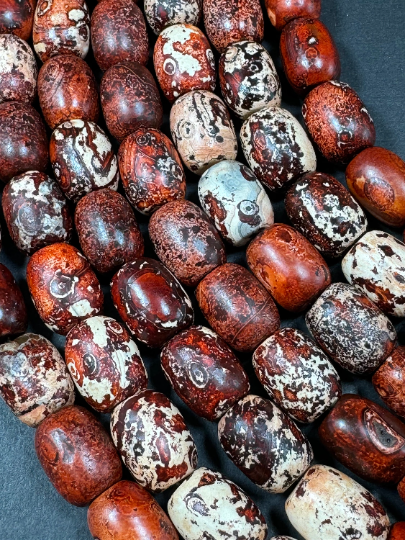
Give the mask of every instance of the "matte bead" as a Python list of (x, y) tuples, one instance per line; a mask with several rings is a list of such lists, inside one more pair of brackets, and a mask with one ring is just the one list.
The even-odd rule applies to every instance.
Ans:
[(321, 9), (321, 0), (265, 0), (265, 5), (270, 22), (277, 30), (281, 31), (287, 23), (294, 19), (303, 17), (304, 18), (316, 19), (320, 17)]
[(37, 94), (37, 81), (38, 71), (36, 62), (33, 51), (27, 43), (18, 37), (12, 34), (0, 34), (0, 48), (1, 52), (0, 61), (0, 103), (6, 101), (19, 101), (28, 103), (32, 103)]
[(390, 536), (389, 534), (388, 540), (403, 540), (405, 537), (405, 522), (398, 522), (393, 525), (390, 531)]
[(6, 337), (24, 333), (28, 325), (26, 308), (23, 296), (13, 276), (6, 266), (0, 263), (0, 339)]
[(145, 0), (144, 5), (145, 16), (150, 26), (155, 34), (159, 35), (162, 30), (169, 26), (180, 23), (184, 23), (197, 26), (200, 20), (202, 12), (202, 0)]
[(0, 34), (5, 34), (12, 33), (26, 41), (27, 41), (31, 38), (35, 7), (35, 0), (2, 0), (0, 7)]
[(374, 387), (387, 406), (400, 416), (405, 417), (405, 347), (397, 347), (385, 361), (374, 375), (372, 380)]

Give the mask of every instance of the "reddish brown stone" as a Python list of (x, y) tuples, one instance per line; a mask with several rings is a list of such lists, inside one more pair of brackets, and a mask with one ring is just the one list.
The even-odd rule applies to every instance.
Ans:
[(374, 387), (387, 406), (400, 416), (405, 417), (405, 347), (397, 347), (386, 360), (374, 375), (372, 380)]
[(404, 503), (405, 503), (405, 476), (398, 485), (398, 492)]
[(281, 31), (287, 23), (294, 19), (303, 17), (304, 18), (316, 19), (320, 17), (321, 9), (321, 0), (265, 0), (265, 6), (271, 23), (277, 30)]
[(405, 538), (405, 522), (396, 522), (392, 527), (390, 531), (390, 533), (388, 537), (388, 540), (404, 540)]
[(0, 263), (0, 339), (12, 335), (24, 333), (27, 327), (27, 314), (23, 296), (13, 276), (6, 266)]
[(0, 71), (0, 103), (4, 101), (20, 101), (28, 103), (32, 103), (37, 93), (36, 87), (37, 83), (38, 70), (34, 54), (27, 42), (12, 34), (0, 34), (0, 48), (1, 52)]
[(3, 0), (0, 4), (0, 34), (9, 33), (13, 33), (27, 42), (31, 37), (34, 15), (36, 0)]

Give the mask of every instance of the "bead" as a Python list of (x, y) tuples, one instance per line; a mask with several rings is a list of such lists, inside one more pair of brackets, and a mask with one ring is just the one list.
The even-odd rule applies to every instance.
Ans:
[(144, 251), (144, 242), (133, 211), (130, 205), (124, 197), (115, 191), (105, 188), (88, 194), (79, 201), (75, 213), (75, 225), (82, 251), (96, 271), (103, 273), (114, 271), (127, 262), (143, 255)]
[(212, 93), (204, 90), (197, 90), (189, 93), (179, 98), (172, 107), (170, 115), (170, 125), (171, 135), (184, 164), (190, 170), (199, 175), (215, 163), (227, 159), (232, 160), (236, 158), (238, 147), (237, 140), (233, 124), (228, 111), (221, 99)]
[(206, 276), (199, 284), (195, 293), (200, 309), (214, 331), (235, 350), (243, 352), (251, 352), (261, 343), (278, 329), (280, 325), (280, 317), (276, 306), (272, 298), (266, 290), (247, 269), (233, 263), (227, 263), (218, 267)]
[(301, 18), (317, 19), (320, 17), (321, 9), (321, 0), (265, 0), (265, 5), (270, 22), (277, 30), (281, 31), (287, 23), (294, 19)]
[(296, 230), (286, 224), (275, 224), (261, 232), (249, 245), (246, 253), (248, 265), (254, 274), (270, 293), (278, 304), (289, 311), (296, 312), (302, 311), (309, 307), (331, 282), (331, 276), (328, 266), (317, 250)]
[(15, 340), (0, 346), (0, 394), (16, 416), (25, 424), (31, 427), (37, 427), (45, 418), (62, 408), (73, 404), (75, 397), (73, 381), (70, 377), (63, 359), (52, 343), (42, 336), (34, 334), (25, 334)]
[(360, 204), (375, 217), (384, 223), (393, 227), (403, 227), (405, 223), (405, 163), (399, 156), (388, 150), (378, 147), (372, 147), (364, 150), (350, 162), (346, 170), (346, 179), (349, 190)]
[(158, 209), (152, 216), (149, 222), (149, 234), (156, 253), (159, 258), (183, 285), (192, 287), (197, 285), (202, 278), (215, 268), (226, 261), (226, 253), (222, 242), (215, 228), (199, 207), (187, 200), (177, 200), (169, 203)]
[(281, 87), (279, 78), (272, 59), (266, 49), (260, 44), (248, 41), (242, 41), (228, 46), (221, 55), (219, 63), (219, 80), (223, 98), (228, 107), (238, 116), (243, 119), (247, 119), (249, 115), (267, 106), (281, 106)]
[(33, 51), (27, 43), (18, 37), (12, 34), (0, 35), (0, 48), (1, 52), (0, 61), (0, 103), (6, 101), (19, 101), (28, 103), (32, 103), (36, 95), (36, 90), (38, 71)]
[(0, 34), (5, 34), (12, 33), (17, 36), (26, 41), (27, 41), (31, 38), (35, 7), (35, 0), (2, 0), (0, 7)]
[(170, 139), (157, 129), (149, 128), (141, 128), (125, 138), (120, 147), (118, 155), (120, 174), (127, 198), (137, 211), (148, 216), (158, 208), (171, 201), (185, 198), (186, 188), (186, 179), (180, 157)]
[(163, 111), (159, 93), (153, 75), (142, 65), (135, 62), (127, 62), (123, 64), (117, 64), (110, 67), (105, 73), (101, 81), (100, 88), (101, 105), (108, 130), (120, 142), (128, 135), (141, 127), (159, 128), (163, 118)]
[(77, 388), (88, 404), (99, 412), (110, 412), (121, 402), (137, 392), (147, 387), (147, 374), (138, 349), (136, 345), (122, 325), (110, 317), (97, 316), (89, 318), (72, 328), (67, 337), (65, 353), (66, 364), (75, 383)]
[(145, 21), (141, 9), (131, 0), (114, 0), (114, 2), (101, 2), (96, 5), (91, 17), (91, 40), (94, 57), (101, 70), (105, 71), (114, 64), (130, 61), (146, 65), (149, 57), (149, 44)]
[(165, 540), (178, 540), (177, 532), (167, 515), (152, 496), (144, 489), (134, 482), (122, 480), (107, 490), (91, 503), (87, 516), (90, 533), (93, 537), (102, 540), (142, 540), (148, 539)]
[(144, 5), (145, 16), (150, 26), (155, 34), (159, 35), (162, 30), (167, 27), (175, 24), (184, 23), (197, 26), (201, 18), (202, 6), (202, 0), (145, 0)]
[(122, 465), (110, 438), (99, 421), (89, 411), (76, 405), (64, 408), (45, 419), (38, 428), (35, 435), (35, 449), (40, 463), (56, 490), (71, 504), (78, 506), (85, 506), (111, 486), (120, 480), (122, 476)]
[(405, 522), (398, 522), (393, 525), (390, 531), (390, 536), (389, 534), (388, 540), (403, 540), (405, 537)]
[(114, 304), (120, 316), (136, 339), (152, 347), (160, 347), (177, 333), (191, 325), (194, 317), (191, 302), (187, 294), (173, 275), (158, 261), (147, 258), (138, 258), (122, 267), (112, 280), (111, 285), (111, 292)]
[(249, 380), (243, 368), (234, 354), (218, 335), (207, 328), (200, 326), (192, 326), (174, 337), (166, 344), (161, 354), (161, 363), (163, 371), (177, 394), (195, 414), (209, 420), (214, 421), (221, 417), (229, 408), (249, 391)]
[[(295, 117), (288, 111), (279, 107), (268, 106), (252, 114), (243, 124), (240, 133), (242, 149), (249, 166), (261, 182), (271, 190), (283, 187), (288, 183), (296, 179), (302, 174), (316, 170), (317, 162), (315, 152), (304, 130)], [(273, 156), (277, 156), (276, 160)]]
[(317, 538), (324, 540), (348, 539), (356, 535), (363, 540), (387, 540), (390, 523), (389, 519), (384, 509), (374, 496), (362, 486), (346, 475), (331, 467), (316, 464), (309, 469), (286, 501), (286, 512), (290, 521), (297, 531), (307, 540), (313, 540)]
[(69, 241), (73, 227), (72, 218), (66, 200), (57, 183), (45, 174), (33, 170), (14, 177), (4, 188), (2, 200), (2, 207), (9, 233), (13, 241), (22, 252), (31, 255), (40, 248), (53, 243)]
[(404, 503), (405, 503), (405, 479), (404, 477), (398, 485), (398, 492)]
[(405, 347), (397, 347), (385, 361), (374, 375), (372, 381), (375, 389), (388, 407), (393, 410), (396, 414), (405, 418)]
[(320, 346), (333, 360), (352, 373), (364, 374), (375, 370), (393, 350), (396, 338), (396, 332), (394, 327), (387, 317), (360, 291), (344, 283), (335, 283), (328, 287), (308, 312), (305, 319), (308, 328), (314, 338)]
[(405, 317), (405, 245), (390, 234), (375, 230), (367, 233), (352, 247), (342, 261), (342, 269), (347, 281), (358, 288), (385, 313), (399, 317)]
[(373, 121), (363, 103), (355, 91), (347, 84), (335, 81), (330, 81), (322, 84), (311, 91), (306, 98), (302, 108), (302, 112), (308, 132), (321, 153), (327, 160), (339, 164), (346, 164), (357, 154), (366, 148), (374, 145), (376, 135)]
[(60, 334), (65, 335), (79, 322), (89, 317), (99, 314), (103, 306), (103, 294), (98, 280), (87, 261), (77, 248), (63, 243), (57, 243), (43, 248), (32, 255), (27, 266), (27, 282), (35, 306), (43, 322), (52, 330)]
[(313, 457), (311, 445), (305, 436), (289, 418), (270, 401), (254, 395), (248, 395), (231, 408), (220, 420), (218, 426), (218, 434), (220, 442), (226, 454), (234, 463), (250, 480), (269, 493), (284, 493), (305, 471), (309, 467)]
[(6, 266), (0, 263), (0, 339), (5, 337), (25, 333), (27, 326), (27, 314), (23, 296), (13, 276)]
[(303, 175), (289, 190), (285, 199), (285, 208), (288, 216), (294, 227), (314, 245), (324, 256), (333, 258), (342, 255), (361, 235), (365, 233), (368, 225), (367, 219), (362, 209), (340, 182), (330, 175), (323, 173), (316, 172)]
[[(97, 85), (94, 75), (86, 62), (73, 55), (60, 55), (47, 61), (40, 69), (38, 79), (38, 96), (43, 115), (48, 125), (52, 129), (69, 120), (86, 120), (97, 122), (99, 115), (99, 109)], [(47, 0), (39, 0), (43, 3)]]
[(235, 531), (235, 538), (242, 538), (258, 540), (265, 540), (267, 533), (267, 525), (264, 517), (253, 501), (234, 483), (218, 473), (206, 468), (199, 468), (174, 492), (168, 503), (168, 513), (178, 531), (185, 540), (199, 540), (203, 538), (212, 538), (219, 539), (230, 531)]
[(274, 224), (274, 212), (269, 198), (263, 187), (247, 166), (235, 161), (222, 161), (209, 168), (201, 177), (198, 184), (198, 193), (201, 206), (205, 213), (209, 216), (222, 237), (231, 244), (237, 247), (245, 245), (256, 234), (262, 229)]
[(116, 407), (111, 416), (111, 432), (113, 440), (125, 464), (137, 482), (142, 486), (153, 492), (162, 492), (190, 475), (197, 466), (197, 451), (192, 437), (179, 410), (163, 394), (149, 390), (143, 390)]

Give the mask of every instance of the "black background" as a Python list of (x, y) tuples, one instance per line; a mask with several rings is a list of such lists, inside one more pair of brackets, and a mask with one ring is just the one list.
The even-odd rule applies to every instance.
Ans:
[[(392, 150), (405, 159), (405, 139), (404, 135), (405, 113), (405, 9), (404, 0), (324, 0), (321, 19), (329, 28), (339, 49), (342, 65), (341, 80), (350, 84), (360, 95), (375, 121), (377, 136), (376, 144)], [(71, 506), (56, 492), (38, 463), (34, 449), (34, 430), (21, 423), (0, 399), (0, 540), (86, 540), (91, 538), (86, 521), (86, 509)], [(239, 485), (253, 498), (263, 512), (269, 527), (269, 538), (276, 534), (283, 534), (301, 538), (289, 523), (284, 510), (284, 503), (288, 494), (276, 495), (269, 494), (252, 484), (226, 457), (217, 440), (215, 424), (196, 417), (176, 396), (163, 376), (159, 361), (159, 351), (139, 346), (150, 378), (149, 387), (162, 391), (172, 399), (182, 412), (195, 439), (199, 453), (199, 466), (206, 466), (220, 471)], [(7, 234), (2, 214), (3, 249), (0, 255), (0, 261), (8, 266), (18, 281), (27, 303), (30, 319), (29, 330), (44, 335), (63, 351), (65, 339), (51, 332), (40, 320), (31, 302), (25, 279), (25, 270), (28, 259), (17, 251)], [(359, 481), (376, 496), (388, 511), (392, 523), (405, 519), (405, 504), (400, 500), (395, 487), (380, 486), (363, 481), (345, 469), (326, 453), (316, 437), (319, 421), (303, 428), (314, 448), (316, 462), (335, 466)], [(289, 88), (281, 71), (278, 49), (279, 35), (271, 26), (265, 13), (265, 46), (271, 53), (281, 77), (283, 89), (283, 105), (300, 119), (300, 101)], [(362, 379), (339, 369), (343, 381), (345, 393), (354, 392), (381, 403), (371, 384), (370, 377)], [(249, 356), (239, 356), (250, 376), (253, 393), (267, 397), (255, 378)], [(118, 318), (109, 293), (109, 277), (101, 279), (105, 296), (105, 314)], [(281, 196), (270, 195), (274, 204), (276, 221), (287, 222)], [(282, 312), (282, 326), (292, 326), (307, 331), (302, 317), (291, 319), (288, 313)], [(197, 203), (196, 190), (198, 178), (187, 171), (188, 186), (187, 197)], [(344, 171), (332, 168), (320, 158), (318, 170), (331, 173), (344, 183)], [(155, 257), (147, 235), (147, 220), (137, 213), (146, 242), (146, 255)], [(246, 265), (244, 252), (228, 248), (228, 260)], [(403, 231), (392, 231), (370, 217), (369, 228), (379, 228), (401, 237)], [(405, 321), (395, 321), (400, 343), (405, 345)], [(344, 281), (338, 261), (331, 266), (333, 281)], [(156, 497), (165, 510), (167, 501), (175, 487)], [(167, 101), (163, 100), (166, 114), (162, 130), (169, 135), (168, 115), (169, 107)], [(87, 58), (99, 81), (101, 75), (90, 52)], [(188, 290), (196, 308), (196, 322), (205, 323), (195, 303), (193, 291)], [(93, 9), (96, 0), (89, 0), (89, 9)], [(156, 38), (150, 33), (151, 50)], [(108, 427), (108, 415), (103, 415), (102, 420)], [(235, 119), (235, 126), (239, 128), (240, 122)], [(151, 57), (148, 67), (153, 70)], [(241, 152), (237, 159), (244, 161)]]

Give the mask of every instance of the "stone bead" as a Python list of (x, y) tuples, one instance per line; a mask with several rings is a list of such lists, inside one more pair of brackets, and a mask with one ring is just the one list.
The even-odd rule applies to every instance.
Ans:
[(90, 534), (100, 540), (178, 540), (177, 532), (166, 514), (156, 501), (145, 489), (133, 482), (122, 480), (107, 490), (92, 502), (88, 510), (87, 518)]
[(321, 0), (293, 0), (293, 2), (290, 0), (265, 0), (265, 5), (270, 22), (277, 30), (281, 31), (287, 23), (294, 19), (301, 18), (317, 19), (320, 17), (321, 9)]
[(392, 527), (390, 531), (390, 536), (389, 534), (388, 540), (403, 540), (405, 537), (405, 522), (396, 522)]
[(65, 352), (65, 357), (67, 366), (79, 392), (90, 406), (102, 413), (111, 412), (115, 406), (137, 392), (147, 387), (147, 374), (137, 346), (123, 326), (112, 318), (99, 316), (89, 318), (72, 328), (67, 337)]
[(74, 54), (81, 58), (85, 58), (89, 50), (90, 38), (90, 19), (87, 5), (84, 0), (53, 0), (50, 2), (47, 0), (38, 0), (34, 16), (33, 31), (33, 43), (35, 51), (43, 63), (50, 58), (57, 55)]
[(35, 7), (35, 0), (2, 0), (0, 7), (0, 34), (6, 34), (11, 33), (26, 41), (27, 41), (31, 38)]
[(331, 282), (331, 277), (329, 269), (325, 261), (316, 249), (296, 230), (286, 224), (275, 224), (261, 232), (249, 245), (246, 253), (248, 265), (254, 274), (270, 293), (279, 305), (291, 312), (299, 312), (308, 308)]
[(100, 313), (103, 306), (103, 294), (98, 280), (84, 256), (73, 246), (63, 243), (57, 243), (43, 248), (33, 254), (27, 265), (27, 282), (35, 306), (43, 322), (52, 330), (60, 334), (65, 335), (77, 324), (82, 320)]
[(405, 418), (405, 347), (397, 347), (385, 361), (374, 375), (372, 380), (374, 387), (382, 399), (389, 408), (393, 410), (396, 414)]
[(36, 91), (38, 71), (33, 51), (25, 41), (12, 34), (0, 34), (0, 48), (1, 52), (0, 61), (0, 103), (6, 101), (17, 101), (31, 103), (36, 96)]
[(195, 293), (200, 309), (214, 331), (235, 350), (243, 352), (251, 352), (261, 343), (278, 329), (280, 325), (280, 317), (276, 306), (271, 296), (249, 271), (243, 267), (233, 263), (227, 263), (218, 267), (206, 276), (199, 284)]
[(163, 111), (159, 93), (155, 80), (147, 68), (137, 62), (127, 62), (123, 64), (117, 64), (110, 67), (105, 73), (101, 81), (100, 90), (101, 104), (107, 127), (111, 134), (121, 142), (126, 136), (142, 127), (158, 128), (162, 125)]
[(155, 34), (159, 35), (162, 30), (167, 27), (175, 24), (184, 23), (197, 26), (200, 20), (202, 11), (202, 0), (145, 0), (144, 5), (145, 16), (150, 26)]
[(101, 2), (95, 7), (91, 17), (91, 40), (94, 57), (101, 70), (105, 71), (114, 64), (130, 61), (146, 65), (149, 57), (149, 44), (145, 20), (141, 10), (132, 0), (114, 0), (114, 2)]
[(138, 258), (122, 267), (112, 280), (111, 285), (111, 292), (114, 304), (120, 316), (136, 339), (152, 347), (160, 347), (177, 333), (191, 325), (194, 317), (191, 302), (187, 294), (173, 275), (158, 261), (147, 258)]
[(248, 393), (250, 387), (248, 378), (243, 368), (234, 354), (220, 337), (210, 330), (202, 326), (192, 326), (172, 338), (163, 349), (161, 355), (161, 363), (163, 371), (177, 394), (190, 408), (197, 415), (212, 421), (219, 419), (234, 403)]
[(214, 94), (205, 90), (197, 90), (180, 97), (172, 107), (170, 115), (170, 123), (171, 135), (185, 166), (194, 173), (200, 175), (211, 166), (222, 160), (232, 160), (236, 158), (238, 147), (237, 140), (233, 124), (228, 111), (222, 100)]
[(33, 170), (40, 171), (45, 171), (48, 163), (48, 141), (45, 126), (41, 117), (35, 109), (28, 104), (15, 101), (0, 104), (0, 131), (2, 138), (2, 143), (0, 146), (0, 180), (6, 183), (13, 177), (24, 172)]
[(58, 126), (53, 132), (50, 139), (50, 158), (55, 177), (66, 197), (76, 202), (83, 196), (98, 189), (107, 188), (117, 190), (119, 182), (118, 162), (110, 141), (102, 129), (93, 122), (79, 119), (73, 119)]
[(339, 164), (348, 163), (354, 156), (366, 148), (374, 145), (376, 136), (373, 120), (356, 92), (347, 84), (335, 81), (328, 81), (310, 91), (304, 102), (302, 112), (308, 132), (321, 153), (327, 160)]
[(405, 162), (397, 155), (386, 149), (378, 147), (372, 147), (364, 150), (350, 162), (346, 170), (346, 182), (351, 193), (364, 208), (380, 221), (392, 227), (403, 227), (405, 223)]
[(41, 248), (52, 243), (69, 241), (73, 227), (72, 219), (67, 202), (57, 183), (45, 174), (33, 170), (14, 177), (5, 187), (3, 191), (2, 206), (5, 219), (12, 240), (21, 251), (29, 255)]
[(382, 483), (398, 483), (405, 475), (405, 425), (394, 415), (370, 400), (357, 395), (345, 394), (337, 403), (334, 408), (324, 420), (319, 429), (319, 435), (322, 443), (333, 456), (347, 468), (362, 478), (370, 481)]
[(360, 289), (366, 295), (385, 313), (399, 317), (405, 317), (405, 244), (398, 240), (393, 236), (385, 232), (374, 230), (367, 233), (351, 248), (342, 261), (342, 269), (347, 281)]
[(25, 333), (28, 322), (26, 309), (24, 299), (19, 287), (16, 282), (13, 276), (6, 266), (0, 263), (0, 339), (10, 336)]
[(52, 343), (42, 336), (29, 333), (0, 346), (0, 394), (16, 416), (25, 424), (31, 427), (36, 427), (47, 417), (62, 408), (73, 404), (75, 397), (74, 386), (62, 357)]
[(226, 255), (224, 246), (215, 228), (199, 207), (187, 200), (177, 200), (169, 203), (158, 209), (152, 216), (149, 222), (149, 234), (156, 253), (159, 258), (183, 285), (192, 287), (196, 286), (204, 276), (218, 266), (226, 262)]
[(179, 410), (175, 407), (167, 397), (160, 393), (149, 390), (143, 390), (117, 406), (111, 416), (111, 431), (114, 442), (125, 464), (137, 482), (142, 486), (153, 492), (162, 492), (190, 475), (197, 466), (197, 451), (192, 437)]
[(122, 479), (122, 467), (121, 462), (110, 438), (99, 421), (89, 411), (76, 405), (64, 408), (45, 419), (38, 428), (35, 435), (35, 448), (39, 461), (48, 477), (57, 491), (71, 504), (78, 506), (85, 506), (111, 486)]
[(320, 346), (333, 360), (352, 373), (363, 374), (374, 371), (392, 351), (395, 345), (396, 337), (396, 332), (394, 327), (387, 317), (359, 290), (344, 283), (335, 283), (328, 287), (308, 312), (305, 319), (308, 328), (314, 338)]
[(285, 199), (285, 206), (287, 214), (294, 227), (302, 234), (325, 256), (333, 258), (342, 255), (361, 235), (365, 233), (368, 225), (367, 219), (362, 209), (342, 184), (333, 177), (325, 173), (316, 172), (303, 175), (289, 190)]
[(404, 503), (405, 503), (405, 479), (404, 477), (398, 485), (398, 492)]
[(238, 116), (243, 119), (247, 119), (251, 114), (267, 106), (281, 106), (281, 87), (279, 78), (272, 59), (266, 49), (260, 44), (249, 41), (242, 41), (228, 46), (221, 55), (219, 62), (219, 80), (223, 98), (228, 107)]
[(235, 161), (222, 161), (209, 168), (201, 177), (198, 184), (198, 193), (201, 207), (210, 218), (223, 238), (231, 244), (237, 247), (243, 246), (262, 229), (274, 224), (274, 212), (269, 198), (264, 188), (247, 166)]
[[(288, 111), (279, 107), (268, 106), (252, 114), (243, 124), (240, 133), (242, 149), (249, 166), (261, 182), (271, 190), (283, 187), (305, 173), (315, 171), (317, 164), (315, 152), (304, 130), (296, 118)], [(277, 156), (276, 160), (273, 156)]]
[(118, 155), (120, 174), (127, 198), (137, 211), (148, 216), (158, 208), (171, 201), (185, 198), (186, 188), (186, 179), (180, 157), (171, 140), (159, 130), (152, 128), (141, 128), (127, 136), (121, 144)]
[(144, 251), (144, 241), (131, 206), (123, 196), (115, 191), (105, 188), (88, 194), (80, 200), (76, 207), (75, 216), (75, 225), (82, 251), (96, 271), (103, 273), (114, 271), (127, 262), (143, 255)]
[(363, 540), (386, 540), (388, 536), (390, 521), (383, 507), (371, 493), (348, 476), (334, 468), (322, 465), (315, 465), (309, 469), (286, 501), (286, 512), (289, 519), (292, 524), (305, 540), (313, 540), (317, 538), (324, 540), (337, 540), (342, 538), (349, 539), (355, 535)]
[[(99, 107), (97, 85), (94, 75), (87, 63), (74, 55), (60, 55), (49, 60), (40, 68), (38, 79), (38, 91), (39, 101), (44, 118), (48, 125), (52, 129), (69, 120), (86, 120), (97, 122), (99, 115)], [(43, 3), (47, 0), (39, 0)]]

